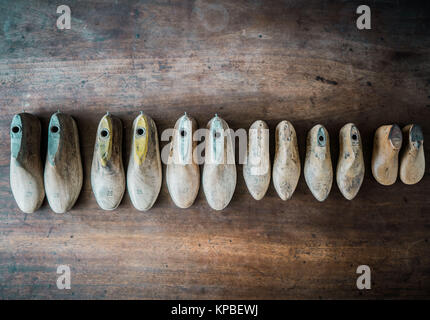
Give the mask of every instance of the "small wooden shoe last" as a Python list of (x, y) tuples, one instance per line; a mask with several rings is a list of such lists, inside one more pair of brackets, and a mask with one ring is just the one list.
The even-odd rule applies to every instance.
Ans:
[(198, 193), (200, 182), (200, 174), (199, 167), (194, 158), (193, 153), (196, 147), (197, 142), (193, 138), (197, 125), (196, 121), (191, 117), (186, 114), (179, 118), (176, 122), (172, 139), (166, 173), (166, 180), (169, 192), (172, 199), (177, 206), (181, 208), (188, 208), (193, 204)]
[(64, 213), (70, 210), (76, 202), (82, 187), (83, 177), (78, 130), (74, 120), (71, 116), (58, 112), (51, 116), (48, 135), (48, 150), (45, 165), (44, 178), (46, 195), (49, 203), (53, 211), (57, 213)]
[(93, 156), (91, 171), (91, 186), (97, 202), (100, 207), (105, 210), (113, 210), (119, 206), (125, 190), (125, 177), (122, 158), (122, 137), (123, 129), (121, 120), (107, 113), (100, 121), (98, 127)]
[(425, 172), (424, 141), (423, 133), (420, 126), (415, 124), (411, 124), (403, 127), (403, 134), (404, 140), (406, 144), (403, 149), (401, 153), (400, 174), (400, 178), (402, 182), (409, 185), (418, 183), (423, 177)]
[(362, 184), (364, 176), (365, 169), (362, 148), (362, 143), (360, 134), (358, 128), (352, 123), (348, 123), (342, 127), (339, 133), (339, 144), (340, 144), (336, 178), (338, 186), (341, 192), (346, 199), (351, 200), (356, 196)]
[(21, 113), (15, 115), (12, 120), (10, 133), (11, 139), (10, 181), (12, 192), (16, 202), (21, 211), (28, 213), (32, 213), (38, 209), (41, 205), (45, 195), (43, 181), (43, 169), (40, 154), (41, 127), (39, 119), (33, 115), (28, 113)]
[(216, 210), (222, 210), (228, 205), (232, 198), (235, 190), (237, 177), (232, 136), (227, 123), (221, 117), (216, 116), (209, 121), (207, 128), (207, 132), (205, 140), (205, 162), (203, 170), (203, 187), (205, 195), (209, 205)]
[(156, 200), (160, 191), (162, 182), (162, 172), (157, 129), (153, 119), (142, 113), (133, 122), (131, 150), (127, 173), (127, 189), (134, 207), (140, 211), (144, 211), (148, 210), (152, 207)]
[(251, 126), (249, 130), (247, 154), (246, 155), (243, 167), (243, 174), (245, 182), (250, 193), (255, 200), (259, 200), (263, 198), (267, 191), (270, 181), (271, 169), (269, 147), (269, 129), (265, 121), (257, 120)]
[(371, 167), (374, 178), (382, 185), (391, 185), (395, 183), (398, 173), (398, 157), (400, 149), (402, 145), (402, 132), (398, 125), (394, 124), (395, 125), (385, 125), (378, 128), (375, 132)]
[(314, 197), (319, 201), (324, 201), (328, 196), (331, 189), (333, 177), (333, 172), (330, 151), (330, 142), (328, 133), (324, 126), (320, 125), (315, 125), (309, 132), (307, 138), (307, 143), (306, 156), (304, 168), (304, 174), (306, 182)]
[(296, 132), (292, 124), (287, 121), (282, 121), (277, 125), (275, 135), (275, 155), (273, 167), (273, 184), (279, 196), (282, 200), (287, 200), (291, 198), (296, 188), (300, 176), (301, 168)]

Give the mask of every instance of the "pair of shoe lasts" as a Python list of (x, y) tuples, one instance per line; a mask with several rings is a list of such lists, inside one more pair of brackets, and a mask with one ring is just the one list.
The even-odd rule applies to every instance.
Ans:
[[(222, 210), (228, 205), (233, 196), (236, 185), (236, 168), (234, 156), (233, 140), (227, 123), (221, 118), (216, 115), (208, 122), (205, 140), (205, 161), (203, 169), (202, 183), (205, 196), (210, 207), (216, 210)], [(196, 121), (185, 113), (176, 123), (172, 141), (170, 147), (169, 157), (166, 172), (166, 177), (168, 189), (172, 199), (177, 206), (181, 208), (186, 208), (192, 205), (199, 191), (200, 177), (200, 171), (193, 152), (196, 148), (196, 141), (193, 141), (194, 133), (197, 127)]]
[[(216, 115), (208, 122), (205, 140), (205, 161), (203, 169), (202, 183), (205, 196), (210, 207), (216, 210), (222, 210), (228, 205), (233, 196), (236, 185), (236, 169), (234, 157), (233, 139), (227, 123), (221, 118)], [(185, 113), (176, 123), (172, 141), (170, 146), (170, 150), (166, 173), (167, 186), (172, 199), (177, 206), (181, 208), (186, 208), (192, 205), (199, 191), (200, 177), (200, 171), (193, 152), (196, 148), (196, 141), (193, 141), (194, 133), (197, 127), (196, 121)]]
[[(339, 133), (339, 155), (336, 172), (336, 182), (343, 196), (348, 200), (352, 200), (360, 190), (364, 177), (365, 170), (361, 137), (358, 128), (352, 123), (348, 123), (342, 127)], [(307, 184), (315, 198), (319, 201), (324, 201), (328, 196), (332, 187), (333, 173), (330, 150), (330, 141), (328, 132), (324, 126), (317, 124), (309, 132), (307, 138), (307, 146), (304, 173)]]
[(78, 198), (82, 185), (83, 177), (77, 125), (71, 116), (58, 112), (51, 116), (48, 135), (48, 146), (45, 167), (43, 172), (40, 154), (41, 126), (37, 117), (25, 112), (14, 116), (11, 126), (11, 147), (10, 180), (12, 192), (19, 208), (24, 212), (31, 213), (37, 210), (42, 204), (45, 194), (53, 211), (57, 213), (64, 213), (71, 209)]
[[(243, 167), (243, 174), (246, 185), (250, 193), (255, 200), (259, 200), (263, 198), (266, 193), (270, 183), (271, 172), (271, 168), (269, 148), (269, 129), (266, 123), (261, 120), (256, 120), (249, 129), (248, 146)], [(287, 121), (281, 121), (276, 128), (276, 144), (275, 157), (273, 167), (273, 183), (278, 194), (283, 200), (290, 199), (297, 185), (300, 175), (301, 168), (297, 142), (297, 138), (295, 130), (291, 123)]]
[(410, 124), (406, 126), (401, 130), (399, 126), (395, 124), (393, 125), (385, 125), (378, 128), (375, 133), (372, 160), (372, 172), (375, 179), (382, 185), (391, 185), (395, 183), (399, 170), (399, 155), (403, 140), (407, 143), (404, 147), (400, 155), (400, 178), (402, 182), (409, 185), (418, 183), (424, 175), (425, 171), (425, 162), (423, 140), (423, 134), (420, 126), (415, 124)]
[[(137, 210), (144, 211), (149, 210), (155, 202), (161, 188), (162, 179), (161, 162), (159, 149), (157, 129), (153, 119), (142, 113), (134, 120), (132, 128), (133, 133), (130, 156), (127, 173), (127, 187), (132, 203)], [(91, 181), (92, 189), (98, 204), (103, 210), (113, 210), (118, 207), (124, 195), (126, 184), (122, 156), (122, 136), (123, 128), (121, 120), (113, 116), (108, 112), (99, 122), (93, 156), (91, 172)]]

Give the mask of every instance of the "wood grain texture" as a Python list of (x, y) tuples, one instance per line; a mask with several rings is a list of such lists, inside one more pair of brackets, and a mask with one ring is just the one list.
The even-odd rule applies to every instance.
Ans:
[[(430, 141), (430, 8), (427, 2), (416, 5), (401, 1), (372, 2), (372, 31), (358, 31), (355, 26), (356, 8), (362, 2), (350, 1), (183, 1), (68, 1), (72, 11), (72, 29), (59, 31), (55, 28), (57, 2), (45, 1), (3, 0), (0, 4), (0, 298), (149, 298), (268, 298), (430, 298), (430, 190), (429, 165), (419, 184), (408, 186), (398, 181), (390, 187), (379, 185), (372, 176), (370, 166), (374, 131), (386, 123), (421, 124), (425, 141)], [(124, 160), (129, 159), (132, 121), (141, 109), (154, 119), (160, 134), (164, 129), (173, 127), (177, 118), (187, 110), (202, 128), (217, 112), (233, 129), (248, 128), (257, 118), (266, 121), (271, 131), (270, 151), (273, 162), (275, 125), (287, 118), (296, 128), (300, 155), (303, 166), (306, 134), (315, 123), (324, 124), (332, 138), (331, 151), (334, 168), (337, 163), (339, 130), (345, 123), (352, 122), (360, 128), (366, 170), (361, 190), (353, 201), (346, 200), (334, 184), (327, 201), (320, 203), (311, 195), (302, 174), (292, 200), (282, 202), (271, 183), (265, 198), (257, 202), (250, 196), (240, 173), (232, 201), (224, 211), (214, 211), (208, 206), (201, 187), (194, 205), (185, 210), (178, 209), (170, 198), (164, 178), (160, 194), (153, 208), (145, 213), (134, 210), (127, 192), (117, 211), (107, 212), (99, 209), (91, 190), (90, 173), (97, 123), (108, 110), (124, 123)], [(42, 124), (42, 155), (46, 152), (46, 135), (49, 118), (58, 108), (74, 117), (79, 128), (84, 174), (82, 193), (70, 213), (59, 215), (52, 212), (47, 202), (34, 214), (22, 214), (13, 200), (9, 182), (10, 141), (9, 128), (13, 115), (24, 109), (40, 117)], [(372, 272), (372, 290), (356, 290), (356, 267), (362, 264), (370, 265)], [(56, 289), (56, 267), (61, 264), (71, 265), (72, 290)], [(424, 144), (425, 157), (429, 159), (429, 144)]]

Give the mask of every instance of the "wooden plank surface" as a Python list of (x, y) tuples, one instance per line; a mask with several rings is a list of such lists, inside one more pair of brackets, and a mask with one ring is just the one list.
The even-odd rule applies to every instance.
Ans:
[[(380, 125), (418, 123), (422, 125), (425, 137), (425, 155), (429, 160), (430, 122), (430, 4), (412, 5), (402, 1), (371, 2), (372, 30), (357, 31), (355, 10), (361, 1), (209, 1), (68, 1), (72, 11), (72, 30), (57, 30), (56, 1), (1, 0), (0, 8), (0, 297), (4, 299), (19, 298), (150, 298), (240, 298), (280, 299), (293, 298), (430, 298), (430, 182), (428, 165), (423, 179), (418, 185), (406, 186), (399, 181), (389, 188), (378, 185), (371, 175), (370, 162), (374, 130)], [(123, 119), (125, 127), (124, 159), (128, 159), (131, 124), (138, 111), (143, 110), (156, 120), (159, 132), (172, 127), (184, 110), (195, 117), (202, 128), (216, 112), (235, 129), (248, 128), (257, 118), (267, 121), (271, 130), (271, 155), (273, 160), (274, 129), (279, 120), (288, 119), (296, 128), (303, 165), (306, 133), (316, 123), (323, 123), (331, 134), (333, 166), (337, 163), (339, 129), (347, 122), (355, 122), (362, 134), (366, 167), (365, 180), (357, 198), (352, 201), (344, 200), (335, 183), (327, 200), (321, 204), (312, 197), (302, 175), (293, 198), (287, 202), (280, 201), (272, 184), (265, 198), (258, 202), (252, 199), (243, 181), (242, 167), (238, 166), (238, 184), (231, 204), (221, 212), (210, 210), (201, 189), (194, 206), (185, 210), (176, 208), (169, 196), (165, 182), (155, 206), (149, 212), (139, 212), (133, 208), (127, 193), (117, 211), (107, 212), (99, 209), (92, 193), (89, 176), (97, 123), (107, 110)], [(16, 206), (9, 187), (10, 123), (13, 115), (25, 109), (41, 118), (43, 130), (43, 154), (46, 150), (47, 125), (50, 115), (58, 109), (71, 114), (79, 126), (84, 170), (84, 185), (76, 206), (69, 214), (53, 214), (45, 200), (43, 207), (34, 214), (23, 214)], [(364, 263), (372, 269), (372, 290), (362, 291), (356, 289), (356, 268)], [(72, 273), (72, 290), (58, 290), (56, 268), (62, 264), (70, 265)]]

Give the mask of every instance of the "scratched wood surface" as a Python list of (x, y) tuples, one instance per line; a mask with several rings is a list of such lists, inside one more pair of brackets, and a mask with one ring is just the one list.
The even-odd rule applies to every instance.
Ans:
[[(430, 191), (429, 164), (422, 182), (409, 187), (398, 181), (391, 187), (380, 186), (371, 175), (370, 162), (374, 130), (383, 123), (419, 123), (424, 129), (426, 158), (430, 160), (430, 10), (428, 1), (417, 5), (399, 1), (372, 2), (372, 30), (360, 31), (355, 28), (357, 1), (176, 1), (67, 1), (72, 11), (72, 30), (56, 30), (56, 1), (0, 1), (0, 299), (63, 298), (67, 299), (110, 298), (192, 298), (286, 299), (307, 298), (430, 298)], [(170, 198), (164, 180), (158, 200), (150, 211), (142, 213), (134, 209), (127, 193), (117, 211), (107, 212), (98, 208), (90, 187), (90, 168), (98, 121), (107, 110), (122, 119), (125, 126), (124, 159), (127, 164), (132, 121), (141, 109), (154, 118), (160, 132), (173, 127), (176, 120), (186, 110), (203, 128), (216, 112), (234, 129), (247, 128), (257, 119), (266, 120), (271, 130), (271, 158), (273, 162), (274, 130), (279, 120), (288, 119), (296, 128), (303, 168), (306, 133), (315, 124), (324, 123), (330, 134), (334, 168), (337, 162), (339, 129), (347, 122), (354, 122), (362, 133), (366, 171), (361, 191), (353, 201), (344, 200), (335, 183), (327, 200), (322, 203), (315, 200), (306, 186), (302, 173), (296, 192), (289, 202), (279, 200), (272, 183), (264, 199), (256, 202), (246, 190), (241, 166), (237, 166), (238, 182), (232, 203), (222, 212), (211, 211), (201, 189), (194, 205), (186, 210), (177, 209)], [(9, 127), (13, 115), (24, 109), (40, 117), (43, 130), (42, 153), (46, 152), (47, 125), (50, 115), (58, 109), (71, 114), (79, 126), (84, 170), (84, 186), (74, 209), (69, 214), (54, 214), (45, 201), (41, 209), (32, 215), (20, 212), (12, 197), (9, 181), (10, 142)], [(372, 290), (360, 291), (356, 288), (356, 268), (364, 263), (372, 269)], [(69, 265), (72, 272), (72, 290), (58, 290), (56, 268), (61, 264)]]

